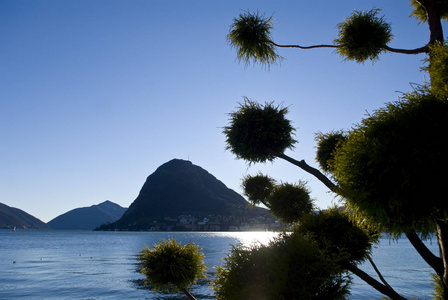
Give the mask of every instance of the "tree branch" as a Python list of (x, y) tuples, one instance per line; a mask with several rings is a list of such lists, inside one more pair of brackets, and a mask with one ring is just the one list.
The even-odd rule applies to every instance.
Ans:
[(338, 187), (333, 182), (317, 169), (314, 168), (308, 165), (304, 160), (298, 161), (282, 153), (274, 153), (274, 155), (287, 161), (301, 168), (305, 171), (313, 175), (318, 179), (333, 192), (337, 192)]
[(395, 300), (403, 300), (407, 299), (400, 295), (391, 288), (382, 284), (372, 277), (352, 264), (349, 264), (345, 266), (348, 270), (357, 276), (371, 286), (381, 293)]
[(191, 295), (187, 290), (186, 288), (182, 288), (180, 289), (188, 298), (188, 299), (192, 300), (196, 300), (196, 298)]
[[(386, 45), (383, 48), (388, 51), (395, 53), (408, 54), (414, 54), (427, 53), (429, 48), (428, 49), (428, 45), (426, 45), (422, 47), (414, 49), (399, 49), (390, 47)], [(281, 45), (276, 43), (272, 41), (268, 41), (268, 43), (280, 48), (295, 48), (304, 49), (325, 48), (338, 48), (342, 46), (340, 45), (330, 45), (326, 44), (318, 45), (307, 46), (293, 45)]]
[(375, 264), (370, 256), (368, 256), (368, 259), (370, 263), (374, 269), (378, 276), (385, 286), (386, 286), (391, 289), (393, 288), (390, 286), (382, 275), (378, 268), (377, 268), (376, 264)]
[(296, 48), (305, 49), (322, 48), (337, 48), (340, 46), (336, 45), (324, 45), (326, 44), (320, 45), (305, 46), (293, 45), (282, 45), (276, 44), (276, 43), (272, 41), (268, 41), (268, 42), (277, 47), (282, 48)]
[(442, 24), (441, 23), (441, 16), (437, 1), (431, 0), (416, 0), (425, 8), (427, 15), (427, 20), (429, 28), (430, 34), (430, 39), (429, 43), (431, 44), (437, 41), (442, 42), (444, 41)]
[(383, 47), (386, 51), (387, 50), (394, 53), (409, 54), (414, 54), (427, 53), (429, 49), (428, 45), (426, 45), (422, 47), (414, 49), (398, 49), (390, 47), (386, 45)]
[(446, 243), (446, 238), (448, 235), (448, 223), (444, 220), (438, 220), (436, 221), (437, 227), (437, 234), (440, 252), (440, 255), (442, 259), (443, 263), (443, 272), (441, 276), (440, 276), (443, 282), (444, 292), (445, 295), (447, 295), (448, 289), (448, 251)]
[(443, 262), (442, 259), (433, 254), (424, 244), (418, 236), (415, 231), (410, 232), (406, 233), (406, 235), (408, 239), (416, 250), (429, 266), (431, 266), (434, 270), (439, 276), (443, 276), (444, 270)]

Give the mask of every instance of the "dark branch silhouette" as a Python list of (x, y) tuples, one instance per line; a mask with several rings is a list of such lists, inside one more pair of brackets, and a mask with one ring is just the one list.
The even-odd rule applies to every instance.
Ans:
[[(308, 46), (292, 45), (284, 45), (278, 44), (272, 41), (268, 41), (268, 43), (280, 48), (297, 48), (307, 50), (305, 49), (326, 48), (339, 48), (342, 46), (340, 45), (331, 45), (327, 44), (315, 45)], [(422, 47), (414, 49), (399, 49), (390, 47), (386, 45), (382, 47), (388, 51), (395, 53), (408, 54), (414, 54), (427, 53), (429, 48), (428, 45), (426, 45)]]
[(318, 179), (333, 192), (337, 193), (338, 187), (332, 181), (316, 168), (310, 166), (303, 160), (298, 161), (282, 153), (274, 153), (275, 157), (281, 158), (299, 167), (305, 171), (316, 177)]

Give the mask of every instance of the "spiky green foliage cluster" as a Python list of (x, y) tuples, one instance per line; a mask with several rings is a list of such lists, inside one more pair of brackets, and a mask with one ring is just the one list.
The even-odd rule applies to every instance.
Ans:
[(441, 99), (448, 99), (448, 45), (438, 42), (430, 46), (430, 54), (426, 60), (427, 66), (422, 69), (426, 71), (430, 74), (431, 82), (431, 93), (437, 97)]
[(330, 172), (332, 171), (331, 167), (331, 163), (333, 159), (334, 154), (337, 148), (346, 141), (347, 135), (341, 131), (331, 132), (326, 134), (320, 133), (316, 135), (317, 145), (316, 161), (318, 162), (322, 170), (326, 172)]
[[(420, 23), (426, 23), (428, 20), (427, 12), (423, 5), (421, 5), (418, 1), (414, 0), (410, 0), (411, 5), (416, 9), (410, 14)], [(439, 13), (441, 17), (441, 19), (446, 21), (448, 18), (448, 1), (442, 0), (440, 0), (435, 2), (437, 6), (437, 10)]]
[(448, 215), (448, 203), (445, 190), (448, 161), (446, 136), (448, 136), (448, 101), (438, 99), (425, 91), (417, 91), (405, 96), (401, 101), (389, 104), (364, 120), (350, 133), (346, 142), (337, 150), (334, 161), (334, 175), (340, 186), (340, 190), (349, 205), (362, 212), (365, 216), (387, 228), (392, 232), (405, 232), (412, 230), (427, 232), (431, 230), (432, 220), (445, 219)]
[(320, 249), (326, 249), (327, 253), (330, 257), (338, 257), (338, 262), (343, 267), (348, 264), (357, 264), (363, 262), (367, 257), (371, 250), (372, 242), (377, 236), (371, 238), (362, 230), (350, 221), (348, 214), (335, 207), (315, 214), (305, 215), (298, 226), (296, 227), (296, 231), (305, 234), (310, 235), (319, 245)]
[(274, 188), (276, 183), (274, 179), (268, 176), (267, 176), (260, 173), (252, 177), (251, 175), (247, 176), (243, 179), (242, 186), (244, 191), (244, 195), (248, 197), (249, 201), (254, 205), (264, 204), (267, 206), (269, 206), (267, 199), (271, 194)]
[(271, 213), (285, 223), (291, 223), (299, 221), (303, 215), (311, 213), (313, 211), (314, 207), (312, 200), (310, 197), (310, 191), (302, 181), (297, 184), (284, 183), (277, 185), (269, 197), (269, 208)]
[(299, 221), (304, 214), (308, 214), (312, 212), (314, 208), (313, 202), (310, 196), (310, 192), (305, 183), (300, 181), (296, 184), (285, 183), (277, 184), (275, 180), (268, 176), (262, 174), (258, 174), (254, 176), (246, 176), (243, 181), (243, 185), (244, 193), (253, 204), (256, 205), (261, 203), (268, 207), (272, 215), (284, 222), (289, 224)]
[(161, 290), (169, 292), (178, 292), (187, 288), (191, 285), (196, 283), (198, 279), (206, 277), (205, 271), (206, 267), (203, 253), (199, 252), (199, 247), (190, 242), (184, 245), (174, 239), (163, 240), (159, 243), (154, 245), (152, 249), (146, 247), (140, 253), (139, 259), (141, 263), (141, 273), (145, 275), (145, 284), (151, 284), (155, 292)]
[(252, 61), (256, 63), (267, 65), (273, 64), (282, 58), (277, 53), (271, 39), (271, 32), (273, 28), (273, 17), (267, 17), (258, 13), (244, 12), (234, 19), (231, 25), (229, 34), (227, 35), (227, 39), (231, 46), (237, 50), (237, 57), (239, 61), (242, 61), (248, 64)]
[(295, 130), (292, 126), (290, 120), (286, 119), (287, 108), (276, 106), (272, 103), (266, 103), (262, 105), (245, 97), (244, 103), (240, 104), (237, 111), (230, 114), (230, 124), (224, 128), (223, 132), (226, 136), (227, 150), (231, 150), (239, 159), (243, 159), (250, 163), (255, 163), (275, 160), (277, 154), (282, 154), (287, 148), (292, 149), (296, 141), (292, 138)]
[(392, 40), (393, 36), (391, 32), (391, 28), (389, 24), (385, 22), (384, 17), (379, 17), (378, 14), (381, 11), (378, 9), (373, 9), (369, 11), (355, 11), (343, 22), (338, 24), (338, 38), (333, 41), (339, 46), (336, 51), (339, 54), (347, 60), (356, 61), (362, 63), (369, 59), (373, 62), (379, 59), (379, 55), (386, 50), (383, 48)]
[(423, 5), (421, 5), (418, 1), (414, 0), (410, 0), (411, 5), (414, 7), (414, 11), (409, 15), (413, 17), (418, 21), (419, 24), (427, 22), (427, 14), (426, 10)]
[(433, 281), (431, 285), (434, 287), (434, 292), (432, 293), (433, 299), (434, 300), (442, 300), (446, 299), (444, 291), (443, 282), (440, 276), (436, 274), (431, 274), (432, 279)]
[(294, 233), (290, 235), (283, 235), (272, 241), (267, 245), (255, 245), (248, 247), (234, 247), (230, 254), (225, 258), (222, 266), (218, 267), (213, 285), (217, 300), (251, 299), (270, 300), (309, 299), (346, 299), (348, 292), (348, 286), (350, 282), (350, 278), (343, 274), (338, 266), (321, 251), (316, 243), (300, 234)]

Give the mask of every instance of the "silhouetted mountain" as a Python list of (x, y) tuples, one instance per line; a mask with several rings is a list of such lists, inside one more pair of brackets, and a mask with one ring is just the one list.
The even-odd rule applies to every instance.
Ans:
[[(187, 228), (200, 228), (192, 226), (184, 226), (180, 229), (178, 225), (180, 221), (185, 225), (192, 225), (213, 219), (216, 230), (227, 230), (231, 223), (237, 219), (241, 222), (249, 218), (254, 218), (258, 216), (269, 217), (266, 210), (259, 208), (249, 209), (247, 201), (240, 195), (227, 187), (220, 181), (201, 167), (194, 165), (189, 161), (174, 159), (164, 164), (148, 177), (138, 196), (125, 213), (122, 218), (114, 223), (101, 226), (99, 230), (151, 230), (180, 230)], [(179, 216), (190, 216), (190, 219), (184, 217), (181, 221)], [(195, 217), (199, 222), (194, 222)]]
[(108, 222), (113, 222), (117, 220), (122, 216), (126, 209), (108, 200), (97, 205), (93, 205), (89, 207), (77, 208), (67, 212), (51, 220), (48, 224), (52, 229), (65, 230), (92, 230), (102, 224)]
[(0, 203), (0, 228), (6, 228), (29, 229), (47, 229), (50, 227), (45, 223), (31, 215), (19, 209), (7, 206), (7, 205)]

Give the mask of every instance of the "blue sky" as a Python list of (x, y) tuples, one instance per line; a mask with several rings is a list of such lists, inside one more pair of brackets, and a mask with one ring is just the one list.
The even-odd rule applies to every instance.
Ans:
[(410, 83), (423, 83), (426, 75), (420, 71), (424, 55), (384, 54), (376, 64), (346, 62), (331, 49), (306, 50), (282, 49), (278, 52), (286, 59), (281, 64), (267, 69), (258, 65), (245, 67), (237, 62), (235, 52), (225, 41), (233, 18), (244, 10), (264, 12), (276, 18), (274, 40), (280, 44), (330, 44), (337, 35), (337, 25), (354, 10), (381, 8), (396, 37), (390, 46), (400, 48), (418, 48), (429, 40), (427, 24), (418, 25), (409, 15), (412, 10), (407, 1), (322, 1), (267, 1), (93, 0), (0, 0), (0, 202), (21, 209), (46, 222), (71, 209), (88, 206), (109, 200), (127, 207), (134, 201), (147, 177), (162, 164), (174, 158), (188, 159), (210, 172), (229, 187), (241, 193), (241, 177), (261, 171), (283, 182), (307, 181), (317, 206), (324, 208), (336, 201), (321, 183), (300, 169), (280, 160), (272, 163), (249, 166), (226, 150), (222, 128), (227, 125), (229, 116), (244, 96), (260, 102), (273, 101), (288, 105), (299, 143), (288, 154), (315, 166), (315, 133), (350, 128), (366, 114), (382, 106), (385, 102), (397, 100), (401, 93), (411, 90)]

